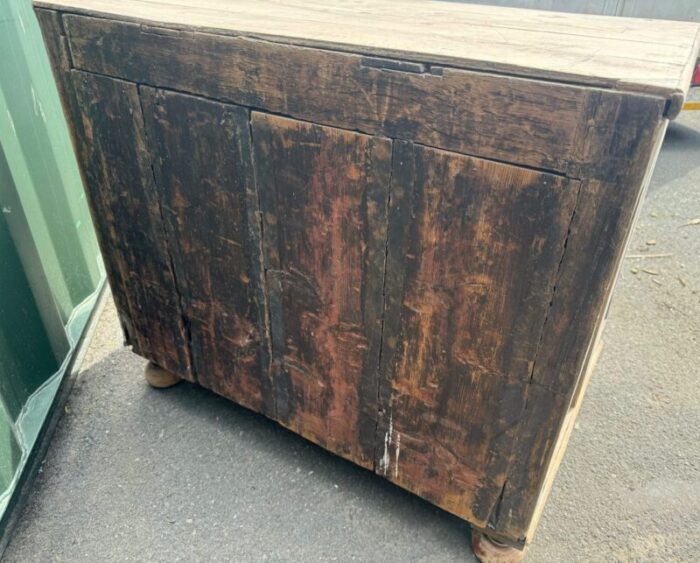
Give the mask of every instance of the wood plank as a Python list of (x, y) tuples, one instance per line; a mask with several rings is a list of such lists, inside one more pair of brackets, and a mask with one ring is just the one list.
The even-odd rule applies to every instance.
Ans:
[(386, 281), (386, 310), (380, 386), (381, 418), (378, 430), (377, 470), (389, 479), (477, 525), (485, 525), (500, 496), (519, 418), (523, 411), (540, 335), (532, 328), (543, 324), (550, 305), (551, 295), (578, 191), (578, 182), (558, 177), (397, 141), (394, 157)]
[(136, 352), (163, 367), (191, 380), (192, 374), (187, 332), (183, 322), (178, 292), (166, 243), (160, 205), (154, 185), (137, 88), (134, 84), (72, 70), (71, 75), (84, 136), (80, 138), (78, 154), (103, 250), (112, 266), (108, 271), (112, 288), (119, 302), (127, 302), (131, 328), (128, 337)]
[(576, 379), (599, 313), (614, 282), (617, 264), (624, 248), (624, 242), (631, 227), (649, 160), (652, 154), (663, 112), (663, 106), (659, 100), (647, 97), (610, 94), (598, 104), (596, 112), (607, 117), (599, 122), (608, 124), (590, 132), (589, 145), (596, 145), (590, 150), (598, 164), (599, 179), (584, 180), (567, 244), (567, 252), (563, 260), (557, 282), (556, 296), (544, 330), (542, 345), (533, 377), (538, 383), (556, 390), (568, 390)]
[[(322, 124), (418, 142), (470, 154), (564, 172), (568, 167), (580, 118), (587, 108), (593, 93), (588, 89), (447, 69), (424, 69), (418, 73), (376, 68), (376, 63), (359, 56), (275, 44), (243, 38), (187, 32), (164, 32), (123, 22), (67, 15), (64, 19), (75, 67), (154, 86), (189, 92)], [(518, 122), (519, 128), (508, 127), (511, 122)]]
[(255, 112), (252, 117), (256, 172), (261, 198), (267, 277), (269, 284), (274, 367), (277, 396), (277, 417), (284, 425), (328, 449), (369, 468), (374, 460), (374, 433), (376, 425), (377, 373), (381, 329), (383, 276), (391, 153), (391, 141)]
[(308, 1), (212, 0), (205, 5), (192, 0), (61, 0), (37, 4), (90, 14), (106, 14), (128, 19), (225, 32), (330, 49), (448, 64), (453, 66), (609, 86), (639, 92), (652, 92), (666, 97), (687, 92), (687, 68), (698, 54), (693, 44), (700, 28), (694, 23), (556, 13), (441, 2), (424, 3), (416, 0), (390, 1)]
[(194, 374), (199, 383), (248, 407), (272, 416), (274, 412), (272, 386), (269, 377), (269, 344), (262, 272), (260, 227), (252, 166), (248, 114), (247, 109), (146, 87), (140, 88), (149, 146), (152, 153), (156, 185), (161, 202), (166, 232), (181, 299), (183, 316), (191, 344)]

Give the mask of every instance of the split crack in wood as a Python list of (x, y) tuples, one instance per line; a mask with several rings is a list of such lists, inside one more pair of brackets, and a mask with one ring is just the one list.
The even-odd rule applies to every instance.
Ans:
[[(196, 382), (198, 379), (195, 367), (192, 345), (192, 337), (191, 324), (190, 320), (185, 313), (185, 306), (184, 299), (176, 271), (174, 257), (172, 251), (170, 238), (167, 231), (163, 207), (164, 207), (153, 162), (153, 158), (150, 151), (147, 151), (147, 159), (152, 177), (155, 195), (163, 237), (165, 250), (168, 260), (169, 269), (173, 279), (173, 285), (177, 298), (177, 302), (183, 328), (187, 344), (186, 350), (191, 376)], [(150, 142), (148, 136), (148, 129), (145, 124), (145, 114), (142, 95), (142, 85), (136, 84), (141, 123), (146, 145), (150, 147)]]
[[(269, 303), (268, 278), (268, 268), (265, 262), (264, 241), (264, 223), (261, 198), (259, 189), (255, 156), (255, 148), (252, 120), (253, 109), (249, 108), (247, 114), (247, 122), (249, 134), (251, 171), (256, 199), (255, 217), (257, 217), (260, 234), (258, 244), (258, 254), (260, 262), (259, 272), (259, 281), (262, 287), (262, 300), (264, 332), (267, 355), (267, 366), (265, 366), (270, 385), (274, 387), (274, 376), (273, 371), (274, 363), (273, 346), (271, 328), (272, 323)], [(276, 419), (278, 415), (277, 394), (271, 388), (272, 411)]]
[(377, 473), (377, 456), (380, 443), (377, 435), (380, 419), (384, 414), (381, 397), (382, 385), (382, 362), (384, 351), (384, 333), (386, 314), (386, 282), (388, 266), (389, 238), (390, 234), (389, 225), (389, 215), (391, 207), (392, 186), (396, 145), (396, 139), (391, 138), (391, 155), (389, 167), (388, 191), (385, 208), (386, 228), (384, 251), (384, 259), (382, 277), (382, 308), (379, 339), (379, 347), (376, 372), (377, 376), (376, 411), (377, 411), (373, 439), (374, 443), (372, 465), (373, 472)]
[[(567, 231), (562, 246), (561, 256), (556, 269), (548, 307), (543, 320), (531, 368), (529, 380), (524, 392), (525, 396), (523, 408), (516, 424), (519, 426), (525, 418), (528, 411), (531, 385), (536, 384), (541, 385), (535, 379), (535, 373), (538, 356), (543, 342), (547, 324), (553, 306), (557, 288), (560, 278), (562, 266), (567, 253), (567, 249), (577, 211), (583, 184), (582, 180), (578, 182), (573, 208), (567, 227)], [(516, 436), (508, 456), (508, 462), (505, 472), (506, 476), (499, 495), (491, 509), (486, 520), (490, 528), (496, 528), (500, 515), (510, 471), (513, 464), (513, 459), (518, 441)]]

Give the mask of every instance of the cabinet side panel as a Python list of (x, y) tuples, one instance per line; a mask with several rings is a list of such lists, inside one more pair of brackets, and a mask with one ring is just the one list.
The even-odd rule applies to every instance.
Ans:
[(382, 292), (391, 147), (388, 140), (254, 112), (252, 116), (255, 164), (261, 198), (267, 277), (269, 283), (272, 342), (278, 418), (284, 425), (328, 449), (368, 468), (374, 460), (374, 435), (376, 424), (376, 374), (381, 334)]
[(272, 416), (274, 412), (268, 366), (269, 349), (261, 268), (260, 228), (251, 159), (248, 114), (246, 109), (180, 94), (139, 87), (158, 193), (160, 197), (168, 243), (179, 290), (185, 324), (190, 338), (195, 379), (203, 385), (248, 407)]
[(160, 206), (155, 189), (137, 88), (134, 84), (71, 70), (71, 81), (75, 89), (76, 101), (82, 136), (77, 139), (79, 157), (97, 228), (101, 235), (103, 256), (110, 267), (111, 282), (116, 291), (123, 287), (123, 297), (128, 303), (132, 331), (131, 340), (136, 352), (185, 377), (192, 378), (187, 333), (183, 322), (178, 293), (166, 244)]
[(509, 537), (530, 540), (526, 536), (548, 465), (599, 322), (607, 305), (640, 198), (644, 176), (649, 166), (662, 121), (664, 102), (657, 98), (604, 93), (598, 104), (599, 123), (608, 123), (603, 127), (590, 130), (586, 143), (589, 154), (598, 155), (596, 179), (584, 179), (567, 240), (567, 248), (561, 263), (533, 371), (533, 384), (528, 387), (527, 405), (518, 430), (519, 437), (514, 447), (506, 485), (501, 501), (492, 514), (489, 524), (496, 534), (502, 532)]
[(485, 525), (501, 493), (518, 422), (523, 411), (542, 324), (546, 316), (578, 190), (578, 182), (547, 174), (397, 141), (394, 156), (386, 289), (387, 303), (382, 360), (381, 409), (383, 413), (378, 430), (377, 472), (477, 525)]

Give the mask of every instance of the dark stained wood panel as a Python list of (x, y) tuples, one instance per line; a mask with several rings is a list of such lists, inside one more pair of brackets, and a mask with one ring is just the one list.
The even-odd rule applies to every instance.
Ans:
[[(475, 155), (561, 171), (568, 169), (567, 157), (574, 147), (579, 117), (588, 105), (591, 89), (422, 65), (412, 66), (417, 72), (397, 72), (395, 62), (315, 49), (281, 45), (247, 38), (153, 28), (136, 24), (65, 14), (64, 19), (75, 67), (141, 83), (193, 93), (323, 124), (409, 140)], [(517, 129), (508, 126), (512, 121), (519, 124)]]
[(609, 298), (633, 223), (636, 208), (640, 203), (641, 187), (662, 127), (663, 101), (653, 97), (612, 94), (600, 104), (598, 111), (609, 116), (607, 126), (596, 132), (591, 141), (597, 146), (598, 162), (604, 180), (590, 179), (583, 180), (564, 255), (562, 259), (551, 308), (542, 332), (542, 339), (532, 376), (533, 385), (529, 386), (526, 406), (520, 426), (512, 464), (508, 471), (508, 483), (504, 491), (498, 516), (491, 524), (497, 530), (507, 530), (510, 537), (526, 538), (544, 476), (542, 468), (546, 467), (579, 379), (586, 366), (585, 362)]
[(395, 147), (388, 246), (384, 340), (380, 388), (382, 418), (379, 426), (377, 468), (381, 474), (479, 525), (485, 525), (501, 493), (519, 418), (523, 411), (543, 326), (549, 311), (555, 283), (577, 197), (579, 183), (559, 177), (397, 141)]
[(108, 257), (110, 283), (116, 302), (120, 307), (122, 316), (129, 320), (127, 338), (136, 352), (187, 378), (192, 377), (188, 340), (162, 221), (162, 211), (154, 183), (137, 88), (134, 84), (72, 70), (71, 75), (83, 136), (78, 139), (78, 154), (103, 250)]
[(367, 467), (373, 466), (376, 419), (377, 374), (381, 329), (383, 278), (391, 155), (391, 141), (383, 139), (254, 112), (252, 116), (255, 162), (264, 221), (263, 227), (270, 306), (277, 416), (286, 426), (337, 453)]
[(533, 377), (538, 382), (555, 390), (568, 390), (574, 382), (581, 368), (582, 358), (594, 333), (593, 325), (596, 321), (601, 303), (605, 303), (616, 274), (616, 265), (622, 253), (640, 195), (642, 182), (662, 120), (664, 100), (647, 96), (631, 96), (609, 93), (597, 103), (596, 113), (606, 115), (606, 125), (598, 128), (587, 143), (588, 152), (593, 155), (598, 171), (597, 177), (583, 179), (581, 192), (557, 286), (557, 294), (544, 336), (543, 345)]
[(258, 205), (252, 168), (248, 110), (186, 95), (140, 87), (149, 146), (152, 153), (157, 190), (162, 203), (163, 219), (178, 285), (184, 318), (189, 335), (195, 378), (203, 385), (231, 398), (248, 407), (273, 415), (272, 395), (268, 369), (269, 353), (264, 297)]

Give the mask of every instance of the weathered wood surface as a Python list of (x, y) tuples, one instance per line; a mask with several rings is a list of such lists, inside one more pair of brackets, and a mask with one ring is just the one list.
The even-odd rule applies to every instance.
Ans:
[[(75, 152), (83, 164), (88, 158), (85, 152), (88, 148), (85, 143), (85, 133), (80, 109), (77, 104), (76, 94), (71, 79), (72, 63), (67, 39), (64, 34), (62, 18), (58, 12), (47, 10), (36, 10), (37, 18), (43, 34), (49, 58), (65, 115), (70, 125), (69, 129)], [(118, 315), (125, 334), (127, 342), (133, 329), (130, 325), (130, 310), (127, 298), (119, 292), (113, 293)], [(97, 225), (104, 221), (103, 217), (98, 217), (96, 213), (97, 208), (90, 192), (87, 188), (86, 167), (81, 165), (79, 169), (88, 199), (92, 202), (89, 206), (93, 222)], [(122, 286), (121, 277), (116, 264), (110, 260), (105, 260), (104, 263), (109, 279), (114, 280), (113, 285)], [(108, 232), (103, 233), (99, 227), (96, 232), (103, 256), (109, 251), (110, 245)]]
[(156, 184), (161, 205), (168, 246), (176, 279), (195, 377), (200, 383), (253, 409), (273, 415), (271, 384), (268, 373), (269, 347), (264, 302), (257, 195), (252, 172), (250, 135), (247, 109), (145, 87), (139, 87)]
[[(97, 18), (37, 9), (69, 120), (117, 305), (130, 343), (138, 353), (272, 418), (330, 450), (376, 472), (512, 544), (528, 541), (572, 417), (569, 411), (607, 303), (663, 117), (669, 113), (669, 98), (435, 66), (420, 59), (386, 59), (194, 30)], [(189, 14), (188, 0), (167, 0)]]
[[(508, 77), (501, 77), (450, 69), (421, 68), (423, 72), (398, 72), (370, 66), (361, 56), (267, 43), (246, 38), (162, 30), (111, 20), (65, 15), (64, 22), (76, 68), (150, 85), (198, 94), (309, 121), (374, 134), (409, 140), (475, 155), (561, 171), (566, 171), (573, 150), (579, 117), (585, 110), (592, 92), (588, 89)], [(511, 122), (520, 123), (517, 129), (503, 126)]]
[(166, 242), (161, 205), (155, 188), (137, 88), (134, 84), (72, 70), (71, 77), (80, 114), (73, 119), (80, 119), (83, 137), (79, 138), (78, 152), (86, 182), (86, 187), (109, 268), (110, 282), (115, 291), (122, 316), (128, 318), (127, 339), (138, 353), (151, 359), (163, 367), (191, 379), (192, 373), (186, 329), (183, 322), (181, 306)]
[(394, 157), (386, 290), (387, 299), (381, 379), (382, 417), (378, 433), (384, 444), (377, 461), (381, 472), (389, 478), (484, 527), (502, 491), (516, 427), (523, 410), (543, 327), (546, 318), (578, 192), (578, 181), (399, 142)]
[(626, 89), (635, 92), (652, 92), (668, 98), (688, 91), (688, 73), (697, 55), (700, 26), (696, 23), (584, 15), (440, 2), (425, 3), (421, 0), (287, 0), (283, 2), (266, 0), (210, 0), (204, 5), (196, 0), (42, 0), (39, 5), (90, 14), (109, 14), (120, 19), (163, 23), (172, 26), (265, 38), (269, 40), (425, 62), (443, 63), (452, 66)]
[(377, 373), (381, 331), (388, 196), (392, 148), (389, 140), (253, 112), (252, 122), (257, 179), (260, 191), (273, 346), (273, 368), (277, 389), (276, 416), (289, 428), (365, 467), (373, 467), (377, 393)]
[(507, 529), (514, 535), (525, 538), (532, 517), (556, 438), (560, 431), (593, 341), (601, 314), (605, 310), (638, 203), (647, 164), (652, 158), (661, 130), (663, 101), (649, 97), (632, 97), (613, 95), (597, 110), (609, 115), (609, 126), (595, 133), (590, 142), (599, 144), (599, 174), (605, 180), (583, 179), (579, 194), (547, 319), (542, 331), (541, 344), (532, 373), (532, 384), (528, 388), (527, 402), (522, 417), (506, 485), (497, 518), (490, 524), (497, 530)]

